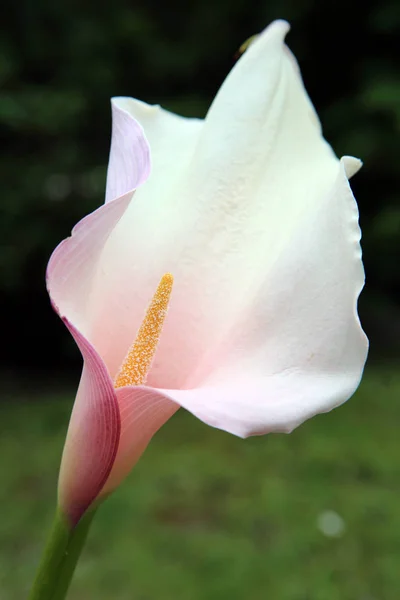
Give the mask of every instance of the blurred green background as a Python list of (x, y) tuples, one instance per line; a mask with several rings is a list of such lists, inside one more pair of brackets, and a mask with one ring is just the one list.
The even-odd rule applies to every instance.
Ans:
[(398, 435), (400, 378), (396, 368), (400, 351), (399, 263), (400, 251), (399, 153), (400, 149), (400, 87), (397, 46), (400, 29), (400, 3), (396, 0), (346, 0), (194, 1), (118, 0), (103, 4), (84, 1), (6, 1), (2, 4), (0, 48), (0, 128), (2, 144), (0, 175), (2, 181), (0, 274), (2, 322), (1, 463), (0, 600), (18, 600), (25, 597), (51, 520), (59, 460), (80, 367), (80, 356), (50, 307), (43, 282), (46, 263), (53, 248), (68, 235), (75, 222), (102, 203), (111, 127), (109, 97), (127, 94), (190, 116), (202, 116), (234, 61), (234, 54), (242, 42), (277, 17), (288, 19), (293, 27), (287, 41), (299, 60), (305, 83), (320, 115), (326, 136), (337, 153), (361, 156), (365, 166), (351, 183), (359, 203), (367, 281), (360, 303), (362, 321), (371, 341), (371, 355), (364, 382), (352, 401), (329, 416), (320, 416), (290, 435), (242, 441), (208, 428), (181, 410), (157, 436), (129, 480), (100, 510), (71, 591), (71, 600), (229, 599), (324, 600), (397, 600), (400, 583), (400, 459)]

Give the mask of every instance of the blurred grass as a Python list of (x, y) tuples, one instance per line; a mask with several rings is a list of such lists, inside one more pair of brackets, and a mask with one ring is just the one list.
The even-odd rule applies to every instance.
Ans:
[[(393, 369), (369, 370), (355, 398), (333, 413), (316, 417), (289, 436), (275, 435), (243, 441), (204, 425), (182, 410), (158, 433), (127, 482), (100, 508), (68, 598), (72, 600), (240, 600), (397, 600), (400, 583), (400, 515), (399, 506), (400, 472), (399, 442), (400, 404), (400, 375)], [(0, 441), (1, 463), (0, 508), (0, 600), (20, 600), (25, 598), (51, 522), (58, 465), (74, 392), (38, 397), (38, 393), (18, 394), (5, 392), (0, 406), (2, 430)], [(344, 521), (345, 529), (337, 538), (324, 535), (318, 527), (318, 519), (327, 509), (336, 512)]]

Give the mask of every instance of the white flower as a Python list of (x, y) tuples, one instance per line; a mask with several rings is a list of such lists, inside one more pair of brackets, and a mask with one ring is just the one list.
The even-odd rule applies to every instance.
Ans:
[[(55, 250), (48, 269), (48, 289), (55, 307), (74, 335), (86, 362), (68, 434), (60, 480), (60, 498), (65, 509), (75, 521), (99, 493), (111, 490), (132, 467), (156, 430), (181, 406), (209, 424), (242, 437), (279, 431), (288, 432), (314, 414), (329, 411), (350, 397), (359, 384), (367, 353), (367, 340), (357, 317), (357, 299), (364, 283), (357, 207), (347, 180), (360, 166), (360, 161), (346, 156), (340, 162), (322, 136), (319, 121), (303, 86), (297, 65), (283, 41), (289, 25), (277, 20), (260, 35), (239, 60), (220, 89), (205, 119), (185, 119), (127, 97), (113, 99), (113, 134), (107, 185), (107, 203), (77, 225), (72, 236)], [(114, 389), (113, 382), (139, 329), (146, 308), (163, 273), (172, 272), (175, 283), (163, 332), (145, 385), (130, 385)]]

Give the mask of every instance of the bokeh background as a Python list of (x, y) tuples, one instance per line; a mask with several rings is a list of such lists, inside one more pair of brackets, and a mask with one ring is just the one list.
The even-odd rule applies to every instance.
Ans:
[(157, 598), (180, 600), (265, 600), (397, 600), (400, 587), (400, 458), (398, 432), (400, 418), (398, 365), (400, 330), (399, 290), (400, 231), (399, 172), (400, 87), (396, 49), (400, 26), (400, 5), (397, 0), (266, 0), (250, 3), (246, 0), (169, 0), (116, 0), (104, 4), (84, 1), (6, 0), (2, 5), (0, 49), (1, 220), (0, 239), (1, 334), (0, 543), (0, 600), (18, 600), (25, 597), (51, 521), (59, 460), (80, 368), (80, 355), (51, 309), (44, 287), (45, 266), (52, 249), (67, 236), (75, 223), (103, 201), (111, 122), (109, 100), (112, 95), (130, 95), (189, 116), (202, 116), (231, 66), (238, 46), (276, 17), (287, 18), (293, 26), (287, 41), (299, 60), (306, 86), (317, 108), (327, 137), (338, 155), (352, 154), (363, 158), (365, 168), (351, 181), (359, 204), (367, 282), (360, 303), (362, 321), (371, 341), (371, 353), (364, 380), (353, 400), (334, 413), (317, 417), (289, 436), (274, 436), (243, 441), (213, 430), (181, 411), (159, 432), (132, 475), (99, 512), (69, 595), (72, 600), (148, 600)]

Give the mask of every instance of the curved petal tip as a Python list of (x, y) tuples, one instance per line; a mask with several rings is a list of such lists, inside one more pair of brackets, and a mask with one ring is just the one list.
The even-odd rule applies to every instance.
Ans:
[(143, 183), (149, 176), (151, 167), (150, 154), (150, 148), (143, 130), (141, 126), (131, 114), (123, 108), (119, 98), (113, 98), (111, 102), (112, 112), (112, 136), (110, 154), (107, 176), (106, 197), (106, 203), (133, 191)]
[(287, 21), (282, 19), (279, 19), (274, 21), (261, 31), (260, 36), (260, 40), (266, 38), (270, 39), (271, 37), (275, 37), (283, 42), (287, 34), (290, 30), (290, 25)]
[(358, 172), (361, 168), (363, 164), (361, 160), (357, 158), (350, 156), (343, 156), (341, 159), (342, 164), (343, 164), (346, 176), (349, 179)]

